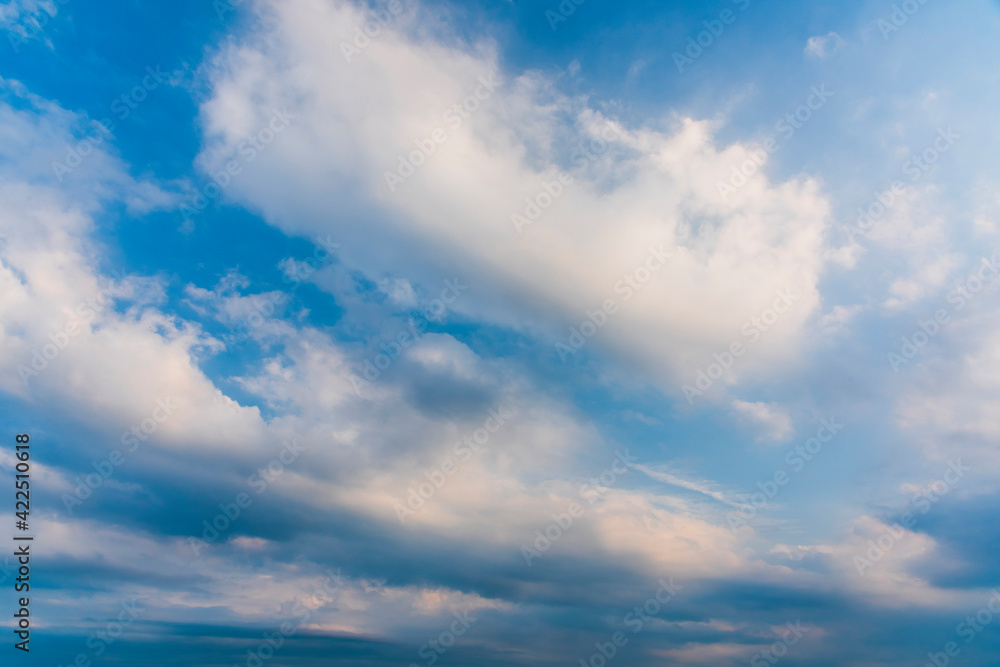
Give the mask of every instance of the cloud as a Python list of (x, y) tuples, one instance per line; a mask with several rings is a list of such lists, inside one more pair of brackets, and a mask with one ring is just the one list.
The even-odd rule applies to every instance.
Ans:
[[(293, 290), (266, 280), (299, 276), (309, 263), (246, 246), (270, 260), (189, 272), (168, 264), (163, 274), (112, 273), (100, 221), (120, 212), (128, 223), (181, 202), (170, 188), (136, 176), (89, 119), (4, 82), (0, 141), (0, 359), (8, 369), (48, 361), (37, 376), (0, 378), (9, 413), (46, 424), (47, 459), (37, 466), (39, 539), (48, 545), (46, 569), (64, 589), (39, 596), (54, 628), (85, 635), (129, 595), (149, 606), (145, 639), (206, 650), (190, 660), (228, 663), (228, 651), (308, 608), (305, 638), (286, 646), (285, 660), (304, 662), (363, 653), (372, 664), (407, 664), (462, 611), (477, 613), (476, 639), (449, 656), (461, 664), (565, 664), (568, 652), (621, 630), (623, 615), (649, 598), (660, 577), (677, 577), (685, 591), (619, 656), (622, 666), (663, 659), (695, 664), (745, 664), (789, 620), (809, 614), (810, 639), (796, 647), (795, 661), (901, 664), (900, 637), (949, 626), (992, 571), (982, 564), (974, 581), (955, 577), (949, 560), (969, 542), (961, 520), (953, 530), (904, 531), (889, 556), (859, 581), (853, 559), (889, 528), (890, 520), (861, 513), (844, 536), (830, 538), (824, 521), (783, 518), (734, 535), (723, 521), (753, 468), (738, 438), (706, 456), (723, 460), (708, 481), (661, 462), (705, 450), (718, 426), (670, 418), (655, 387), (672, 394), (790, 286), (799, 298), (721, 383), (729, 391), (760, 379), (785, 381), (773, 403), (726, 399), (716, 411), (736, 413), (765, 441), (787, 442), (804, 403), (835, 398), (804, 388), (795, 373), (815, 363), (814, 325), (854, 346), (873, 340), (853, 320), (862, 309), (854, 294), (833, 294), (845, 275), (829, 276), (831, 201), (819, 179), (757, 175), (725, 202), (716, 185), (750, 155), (750, 144), (724, 142), (721, 122), (671, 114), (641, 122), (560, 90), (560, 78), (536, 71), (502, 71), (506, 58), (490, 40), (470, 43), (413, 9), (397, 16), (357, 54), (343, 52), (368, 14), (340, 1), (283, 0), (252, 5), (262, 20), (213, 50), (202, 71), (211, 93), (199, 110), (205, 137), (199, 168), (218, 174), (232, 158), (241, 162), (225, 195), (291, 237), (339, 239), (343, 256), (310, 274), (297, 298), (269, 311), (260, 305)], [(899, 429), (929, 458), (973, 451), (979, 472), (995, 473), (997, 324), (985, 292), (913, 359), (892, 389)], [(863, 248), (898, 253), (899, 261), (848, 276), (889, 292), (869, 300), (901, 314), (941, 291), (955, 271), (941, 215), (920, 213), (932, 187), (894, 211)], [(177, 411), (70, 515), (60, 498), (79, 486), (165, 396), (178, 399)], [(557, 377), (535, 347), (550, 351), (584, 321), (599, 329)], [(243, 492), (254, 502), (194, 559), (189, 541)], [(410, 317), (438, 297), (445, 279), (470, 285), (433, 323), (433, 332), (414, 332)], [(250, 482), (265, 475), (288, 439), (305, 448), (258, 496)], [(102, 139), (69, 174), (55, 170), (88, 136)], [(781, 506), (822, 507), (798, 489), (814, 486), (793, 481)], [(643, 452), (625, 473), (607, 473), (615, 449)], [(238, 347), (225, 334), (267, 311)], [(334, 595), (316, 587), (340, 567), (347, 577)], [(551, 540), (552, 545), (528, 568), (520, 549)], [(400, 159), (415, 169), (390, 190), (385, 173), (400, 172)], [(982, 538), (973, 557), (986, 564), (995, 540)], [(655, 270), (646, 266), (652, 245), (670, 256)], [(593, 410), (592, 386), (609, 399), (606, 414)], [(619, 308), (604, 321), (595, 313), (610, 298)], [(125, 663), (140, 663), (123, 643), (114, 648)], [(279, 112), (291, 122), (278, 134), (270, 124)], [(776, 545), (772, 528), (801, 541)], [(3, 448), (0, 466), (8, 472), (15, 459)], [(413, 502), (413, 513), (400, 522), (398, 507)], [(597, 375), (594, 386), (575, 382), (585, 372)], [(336, 316), (310, 318), (314, 304)], [(512, 416), (494, 431), (497, 410)]]
[(762, 402), (750, 402), (739, 400), (734, 400), (731, 405), (737, 413), (762, 427), (765, 432), (757, 439), (779, 443), (788, 441), (794, 434), (794, 430), (790, 416), (778, 407)]
[(824, 36), (813, 36), (808, 39), (805, 49), (805, 54), (810, 57), (822, 59), (830, 58), (842, 49), (847, 43), (835, 32), (831, 32)]
[(827, 334), (832, 335), (843, 333), (850, 325), (854, 320), (858, 313), (862, 312), (866, 307), (862, 305), (846, 306), (838, 305), (822, 316), (817, 325)]
[(648, 64), (644, 59), (638, 59), (631, 63), (626, 74), (626, 82), (632, 83), (637, 79)]
[(716, 485), (706, 481), (685, 479), (663, 468), (654, 468), (642, 465), (636, 465), (635, 468), (655, 480), (668, 484), (693, 491), (711, 498), (719, 502), (736, 508), (740, 504), (722, 492), (714, 490), (711, 487)]
[[(346, 214), (335, 223), (337, 235), (354, 248), (345, 260), (376, 275), (404, 269), (414, 284), (433, 285), (450, 276), (436, 267), (446, 265), (476, 287), (476, 296), (454, 306), (463, 315), (521, 330), (527, 324), (554, 344), (609, 298), (621, 307), (591, 344), (646, 374), (672, 394), (698, 370), (693, 361), (729, 347), (740, 324), (770, 305), (776, 291), (796, 285), (802, 297), (734, 371), (734, 378), (767, 373), (779, 358), (792, 363), (810, 313), (818, 306), (817, 279), (826, 259), (823, 238), (829, 210), (817, 184), (805, 178), (772, 184), (758, 175), (726, 203), (718, 195), (716, 182), (748, 155), (748, 146), (716, 146), (712, 122), (680, 117), (665, 118), (666, 130), (628, 126), (558, 91), (555, 82), (536, 72), (500, 73), (495, 45), (414, 39), (403, 15), (350, 61), (328, 45), (347, 38), (363, 16), (350, 3), (258, 2), (258, 11), (272, 19), (238, 45), (224, 47), (205, 70), (214, 92), (201, 110), (208, 143), (199, 160), (206, 170), (216, 170), (235, 154), (241, 141), (266, 123), (273, 109), (288, 109), (297, 118), (230, 186), (228, 195), (261, 212), (270, 223), (291, 234), (326, 234), (334, 227), (327, 210), (363, 212), (363, 227)], [(361, 233), (403, 238), (412, 252), (362, 242)], [(673, 256), (651, 279), (643, 266), (654, 247)], [(387, 183), (387, 174), (409, 173), (410, 158), (421, 163), (401, 182)], [(344, 191), (331, 191), (330, 182), (351, 183)], [(559, 183), (563, 169), (572, 173), (570, 184)], [(436, 129), (445, 141), (425, 143)], [(456, 103), (476, 109), (457, 115)]]
[(805, 553), (818, 553), (827, 557), (833, 574), (856, 595), (875, 606), (900, 609), (913, 605), (926, 608), (949, 608), (957, 610), (975, 601), (981, 592), (973, 590), (959, 590), (935, 586), (914, 572), (918, 564), (939, 559), (935, 540), (927, 535), (869, 516), (860, 516), (852, 524), (849, 531), (840, 542), (809, 547), (799, 547), (786, 553), (797, 553), (799, 558)]
[[(275, 608), (298, 600), (307, 583), (295, 570), (275, 578), (264, 564), (237, 566), (239, 558), (271, 558), (318, 529), (327, 545), (359, 539), (327, 530), (330, 525), (368, 526), (367, 549), (423, 561), (419, 571), (374, 596), (354, 590), (355, 599), (316, 619), (313, 628), (352, 634), (395, 635), (399, 630), (383, 611), (392, 604), (400, 624), (410, 606), (419, 606), (432, 629), (438, 611), (465, 606), (512, 611), (510, 601), (459, 589), (434, 553), (419, 553), (431, 539), (470, 559), (485, 543), (501, 555), (492, 567), (506, 569), (538, 527), (579, 497), (578, 486), (608, 464), (593, 453), (608, 448), (593, 426), (558, 401), (548, 398), (510, 364), (485, 358), (447, 334), (424, 334), (360, 397), (350, 379), (364, 368), (365, 349), (335, 341), (326, 331), (286, 320), (279, 309), (254, 331), (255, 340), (268, 341), (262, 357), (224, 379), (244, 392), (246, 406), (227, 397), (201, 367), (201, 360), (221, 352), (223, 345), (203, 328), (215, 320), (227, 325), (248, 316), (252, 287), (248, 276), (230, 270), (214, 285), (187, 284), (182, 298), (205, 323), (163, 312), (166, 287), (151, 276), (123, 275), (110, 290), (95, 264), (94, 217), (111, 201), (133, 198), (140, 187), (111, 155), (95, 154), (82, 181), (103, 186), (78, 202), (68, 201), (76, 186), (68, 182), (63, 190), (15, 181), (0, 188), (0, 203), (8, 213), (3, 247), (0, 352), (7, 367), (32, 367), (33, 352), (51, 344), (60, 351), (25, 381), (7, 379), (7, 390), (29, 406), (42, 402), (77, 424), (74, 447), (82, 458), (39, 469), (39, 481), (55, 501), (53, 518), (40, 526), (40, 533), (69, 571), (134, 563), (127, 579), (170, 590), (153, 605), (155, 617), (166, 619), (195, 608), (194, 620), (218, 619), (206, 609), (206, 600), (226, 618), (266, 620)], [(569, 535), (563, 545), (576, 545), (609, 573), (627, 556), (633, 576), (646, 576), (662, 565), (695, 576), (709, 576), (739, 566), (728, 531), (677, 509), (664, 509), (665, 497), (615, 488), (592, 513), (592, 522)], [(187, 541), (240, 493), (255, 493), (248, 481), (277, 457), (282, 439), (293, 439), (305, 449), (302, 462), (288, 465), (218, 539), (203, 547), (194, 569), (204, 580), (200, 592), (187, 591), (171, 578), (190, 549)], [(490, 439), (488, 449), (469, 461), (404, 529), (394, 507), (455, 453), (455, 445), (480, 428), (498, 405), (515, 415)], [(122, 433), (147, 420), (156, 430), (111, 478), (91, 490), (72, 514), (63, 502), (93, 470), (88, 454), (107, 457), (108, 446), (123, 447)], [(25, 127), (24, 143), (42, 151), (68, 138), (76, 118), (52, 106), (31, 112), (0, 108), (0, 114)], [(183, 457), (186, 480), (199, 479), (198, 489), (177, 488), (177, 455)], [(176, 405), (166, 420), (151, 420), (159, 399)], [(293, 550), (319, 569), (323, 554), (297, 546)], [(101, 305), (88, 318), (75, 313), (77, 303)], [(254, 585), (233, 587), (234, 578), (247, 577)], [(394, 284), (405, 302), (415, 292)], [(75, 333), (61, 337), (69, 322), (77, 322)], [(103, 528), (91, 529), (98, 516)]]
[[(996, 343), (1000, 320), (996, 315), (997, 291), (986, 286), (969, 301), (962, 297), (963, 309), (954, 311), (955, 304), (943, 301), (950, 318), (915, 356), (898, 366), (900, 383), (905, 383), (896, 404), (895, 415), (898, 426), (911, 435), (913, 444), (921, 449), (929, 459), (939, 461), (963, 455), (975, 462), (978, 472), (994, 478), (1000, 471), (1000, 460), (993, 444), (1000, 435), (1000, 420), (995, 409), (996, 400), (1000, 400), (1000, 382), (996, 380), (1000, 367), (1000, 345)], [(896, 337), (891, 351), (900, 354), (901, 337)], [(917, 324), (911, 330), (902, 332), (909, 340), (919, 329)]]
[[(0, 6), (0, 27), (13, 31), (21, 38), (35, 35), (58, 11), (57, 3), (53, 0), (13, 0)], [(12, 45), (16, 44), (16, 40), (11, 40)]]
[(922, 266), (917, 267), (911, 275), (905, 278), (897, 278), (889, 287), (889, 292), (891, 296), (884, 301), (883, 306), (888, 309), (899, 309), (907, 307), (931, 294), (944, 285), (946, 280), (965, 264), (965, 258), (960, 254), (956, 253), (944, 254)]

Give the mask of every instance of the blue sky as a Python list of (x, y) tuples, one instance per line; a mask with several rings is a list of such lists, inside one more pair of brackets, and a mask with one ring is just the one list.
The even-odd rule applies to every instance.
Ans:
[[(996, 512), (1000, 505), (998, 295), (998, 74), (996, 2), (689, 3), (685, 2), (251, 0), (157, 4), (16, 0), (0, 6), (0, 339), (3, 478), (13, 485), (16, 433), (31, 434), (34, 550), (31, 654), (4, 645), (15, 664), (238, 665), (994, 665), (1000, 656)], [(0, 560), (5, 609), (15, 604), (11, 562)], [(15, 531), (12, 503), (0, 516)]]

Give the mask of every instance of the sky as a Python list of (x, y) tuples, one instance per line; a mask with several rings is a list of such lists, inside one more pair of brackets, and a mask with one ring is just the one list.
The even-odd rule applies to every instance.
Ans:
[[(1000, 4), (994, 0), (806, 3), (550, 0), (179, 0), (175, 2), (12, 0), (0, 5), (0, 418), (2, 664), (167, 666), (674, 665), (992, 665), (1000, 662), (1000, 343), (1000, 196), (994, 182), (1000, 172)], [(30, 527), (18, 528), (14, 493), (21, 434), (30, 437)], [(31, 535), (30, 588), (18, 592), (17, 536)], [(30, 610), (30, 643), (17, 635), (20, 608)]]

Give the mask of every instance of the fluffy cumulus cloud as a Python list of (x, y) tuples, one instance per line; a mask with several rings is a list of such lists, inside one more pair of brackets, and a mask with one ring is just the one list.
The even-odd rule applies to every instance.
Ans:
[[(995, 237), (995, 204), (981, 196), (961, 231), (948, 223), (947, 180), (930, 170), (862, 228), (851, 212), (868, 191), (837, 179), (848, 163), (827, 145), (836, 175), (788, 149), (747, 178), (733, 178), (761, 155), (758, 129), (680, 102), (658, 101), (653, 112), (578, 86), (590, 66), (586, 57), (548, 66), (512, 60), (508, 39), (467, 20), (478, 8), (393, 2), (372, 9), (344, 0), (254, 0), (240, 5), (233, 33), (198, 45), (181, 137), (165, 149), (146, 135), (145, 107), (114, 134), (86, 104), (48, 100), (14, 78), (0, 80), (0, 407), (15, 431), (32, 433), (33, 531), (45, 580), (33, 592), (37, 654), (50, 665), (113, 657), (128, 664), (315, 664), (652, 665), (823, 664), (911, 665), (945, 646), (957, 621), (987, 606), (997, 580), (992, 533), (971, 538), (965, 529), (993, 511), (997, 470), (995, 257), (974, 250)], [(869, 28), (808, 38), (804, 67), (851, 66), (876, 34)], [(660, 74), (657, 56), (639, 51), (619, 63), (629, 85)], [(0, 21), (19, 39), (28, 16), (56, 6), (17, 2), (0, 11)], [(967, 651), (994, 661), (996, 631), (985, 622)], [(12, 444), (2, 443), (0, 469), (9, 478), (18, 464)], [(892, 144), (891, 166), (925, 154)], [(842, 113), (870, 121), (864, 99)], [(745, 90), (725, 102), (737, 107), (756, 94)]]
[[(829, 222), (829, 206), (816, 184), (806, 177), (776, 184), (756, 177), (723, 202), (716, 184), (749, 157), (748, 146), (719, 147), (711, 122), (680, 116), (664, 118), (664, 130), (628, 123), (556, 88), (551, 77), (536, 71), (511, 76), (500, 71), (496, 44), (422, 35), (415, 16), (401, 12), (357, 49), (354, 30), (369, 17), (349, 2), (261, 2), (267, 22), (240, 42), (227, 46), (206, 66), (214, 94), (201, 108), (210, 143), (200, 157), (205, 170), (217, 174), (265, 139), (271, 140), (229, 188), (229, 195), (261, 211), (266, 219), (290, 234), (317, 235), (335, 229), (345, 240), (374, 230), (412, 240), (414, 252), (401, 256), (389, 247), (357, 247), (349, 258), (354, 265), (378, 272), (403, 264), (423, 273), (434, 272), (418, 258), (437, 257), (475, 286), (475, 295), (456, 304), (456, 310), (519, 329), (525, 322), (574, 354), (590, 333), (599, 347), (643, 369), (658, 386), (673, 392), (703, 363), (744, 337), (740, 328), (771, 305), (782, 291), (795, 302), (773, 327), (755, 328), (754, 349), (732, 376), (763, 368), (797, 353), (803, 325), (820, 302), (816, 286), (824, 264), (824, 231)], [(272, 133), (269, 126), (277, 116), (289, 116), (288, 129)]]

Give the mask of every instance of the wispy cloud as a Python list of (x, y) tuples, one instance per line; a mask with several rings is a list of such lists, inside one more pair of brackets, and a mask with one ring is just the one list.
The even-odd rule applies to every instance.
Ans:
[(725, 492), (713, 489), (717, 485), (711, 482), (697, 479), (686, 479), (680, 476), (665, 466), (652, 467), (636, 463), (633, 467), (656, 481), (692, 491), (701, 494), (726, 505), (736, 507), (740, 504)]
[(791, 417), (779, 407), (774, 405), (761, 402), (750, 402), (739, 400), (734, 400), (731, 405), (737, 413), (763, 429), (763, 433), (759, 436), (758, 440), (764, 440), (778, 443), (788, 441), (794, 433)]

